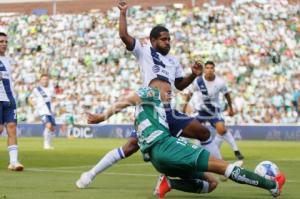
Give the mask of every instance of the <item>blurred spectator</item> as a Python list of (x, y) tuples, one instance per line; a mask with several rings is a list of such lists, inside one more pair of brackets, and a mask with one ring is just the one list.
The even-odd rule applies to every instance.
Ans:
[[(204, 4), (200, 7), (178, 9), (171, 7), (166, 7), (162, 9), (144, 9), (138, 6), (132, 7), (129, 12), (129, 29), (134, 36), (142, 38), (148, 36), (151, 28), (156, 22), (165, 24), (172, 34), (172, 53), (178, 55), (186, 72), (190, 71), (189, 65), (197, 57), (213, 60), (218, 67), (219, 74), (227, 79), (233, 92), (234, 103), (239, 113), (233, 118), (226, 118), (228, 123), (277, 122), (294, 123), (299, 115), (299, 77), (295, 76), (295, 72), (300, 70), (300, 36), (299, 7), (289, 4), (287, 0), (274, 0), (264, 1), (238, 0), (229, 7), (212, 4)], [(4, 25), (11, 36), (9, 53), (15, 60), (13, 67), (13, 77), (16, 81), (15, 87), (18, 94), (19, 106), (18, 112), (19, 120), (26, 122), (34, 122), (33, 110), (28, 105), (26, 99), (32, 87), (41, 73), (48, 72), (52, 78), (51, 84), (56, 86), (55, 110), (57, 119), (65, 117), (59, 110), (64, 109), (73, 116), (75, 123), (85, 123), (84, 113), (87, 108), (91, 111), (101, 112), (119, 96), (139, 87), (141, 82), (138, 66), (131, 54), (126, 51), (118, 35), (118, 9), (114, 8), (105, 13), (99, 12), (76, 14), (66, 14), (51, 16), (19, 15), (4, 17), (0, 17), (0, 23)], [(133, 109), (129, 109), (112, 118), (109, 122), (120, 123), (132, 123)], [(180, 93), (177, 98), (180, 106), (181, 97)]]

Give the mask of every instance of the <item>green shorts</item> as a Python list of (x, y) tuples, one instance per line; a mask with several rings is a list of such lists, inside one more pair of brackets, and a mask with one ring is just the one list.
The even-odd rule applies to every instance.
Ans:
[(204, 149), (198, 146), (191, 144), (186, 141), (173, 137), (169, 137), (160, 141), (153, 146), (149, 149), (150, 159), (156, 170), (168, 176), (175, 177), (179, 177), (183, 179), (197, 179), (203, 177), (203, 172), (207, 171), (210, 153)]

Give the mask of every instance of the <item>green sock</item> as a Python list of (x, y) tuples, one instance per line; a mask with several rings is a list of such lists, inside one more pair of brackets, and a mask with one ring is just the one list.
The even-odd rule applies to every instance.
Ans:
[(207, 193), (209, 188), (209, 186), (208, 182), (202, 180), (196, 179), (187, 180), (179, 179), (169, 179), (170, 185), (171, 183), (171, 188), (174, 189), (186, 192), (197, 193)]
[(271, 180), (269, 180), (256, 174), (255, 173), (239, 167), (235, 166), (230, 174), (229, 178), (234, 181), (241, 184), (246, 184), (265, 189), (270, 190), (270, 189), (274, 189), (276, 186), (276, 182)]

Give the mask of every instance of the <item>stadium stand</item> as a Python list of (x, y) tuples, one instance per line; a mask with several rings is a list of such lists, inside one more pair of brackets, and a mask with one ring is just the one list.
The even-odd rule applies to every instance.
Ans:
[[(238, 1), (228, 6), (205, 3), (200, 7), (179, 9), (172, 6), (164, 6), (149, 8), (135, 6), (130, 9), (129, 16), (129, 28), (133, 35), (139, 38), (146, 38), (153, 24), (165, 24), (170, 29), (172, 37), (172, 54), (178, 55), (184, 67), (185, 72), (189, 72), (191, 61), (200, 56), (212, 60), (216, 63), (218, 73), (223, 76), (229, 83), (233, 93), (234, 103), (238, 113), (232, 118), (226, 117), (228, 124), (259, 123), (294, 123), (299, 122), (300, 70), (300, 8), (283, 0), (272, 0), (265, 3), (259, 3), (251, 1)], [(57, 118), (62, 122), (66, 114), (73, 114), (76, 123), (85, 123), (83, 117), (85, 110), (100, 112), (109, 104), (115, 101), (117, 97), (139, 87), (141, 83), (137, 63), (130, 53), (126, 52), (118, 35), (118, 8), (112, 8), (106, 11), (71, 14), (60, 14), (53, 16), (45, 15), (41, 16), (18, 14), (0, 16), (0, 26), (10, 34), (10, 44), (9, 55), (15, 61), (13, 65), (14, 71), (13, 76), (18, 97), (18, 120), (31, 123), (36, 121), (36, 116), (33, 110), (28, 104), (27, 99), (40, 74), (47, 71), (52, 77), (52, 84), (56, 89), (56, 97), (54, 103)], [(132, 123), (134, 110), (130, 109), (109, 120), (110, 123)], [(176, 102), (176, 106), (181, 106), (182, 97), (179, 93)]]

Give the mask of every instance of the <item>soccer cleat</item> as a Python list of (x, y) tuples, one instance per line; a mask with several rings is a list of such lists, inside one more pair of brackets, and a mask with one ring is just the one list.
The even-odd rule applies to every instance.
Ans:
[[(231, 164), (238, 167), (241, 167), (243, 165), (243, 161), (241, 160), (239, 160)], [(228, 180), (228, 178), (226, 176), (222, 175), (220, 176), (219, 177), (220, 181), (223, 181), (224, 182)]]
[(13, 171), (23, 171), (24, 170), (24, 166), (21, 164), (17, 162), (18, 163), (13, 164), (9, 164), (8, 166), (8, 170)]
[(84, 172), (84, 174), (83, 172), (81, 176), (76, 182), (76, 187), (80, 189), (83, 189), (87, 187), (92, 181), (94, 177), (88, 172)]
[(243, 160), (244, 158), (244, 157), (239, 150), (235, 151), (234, 152), (235, 157), (239, 160)]
[(283, 173), (279, 173), (275, 178), (276, 184), (276, 188), (270, 190), (271, 194), (273, 197), (277, 197), (281, 194), (283, 186), (285, 183), (286, 179)]
[(158, 179), (153, 195), (154, 195), (159, 198), (164, 198), (165, 194), (171, 190), (171, 187), (168, 179), (166, 175), (161, 174), (158, 178)]
[(54, 147), (52, 146), (44, 146), (44, 150), (54, 150)]

